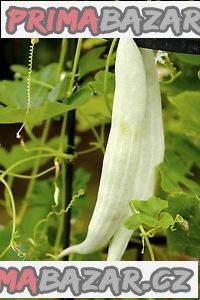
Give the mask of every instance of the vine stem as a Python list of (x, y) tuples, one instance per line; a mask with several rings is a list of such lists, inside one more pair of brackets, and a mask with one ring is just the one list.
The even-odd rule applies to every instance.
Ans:
[(73, 87), (75, 80), (77, 70), (80, 57), (81, 50), (82, 46), (83, 38), (79, 38), (77, 44), (74, 60), (72, 71), (71, 77), (69, 85), (69, 90), (68, 88), (67, 96), (70, 97), (73, 91)]
[[(78, 39), (78, 40), (75, 54), (74, 59), (70, 81), (69, 86), (67, 93), (67, 97), (71, 96), (72, 92), (73, 94), (73, 89), (74, 85), (80, 57), (82, 46), (83, 39), (82, 38)], [(56, 252), (59, 248), (60, 243), (61, 243), (65, 220), (65, 215), (63, 214), (59, 219), (58, 229), (54, 246), (54, 252)], [(62, 159), (61, 163), (61, 167), (62, 189), (62, 200), (61, 205), (62, 209), (65, 209), (66, 188), (66, 167), (64, 162)], [(67, 124), (68, 114), (67, 112), (63, 117), (63, 121), (61, 131), (61, 135), (59, 149), (63, 151), (65, 150), (63, 140), (64, 142), (64, 137)]]
[[(104, 98), (106, 106), (111, 116), (112, 114), (112, 109), (109, 103), (107, 92), (108, 77), (111, 60), (113, 53), (114, 49), (118, 39), (116, 37), (112, 42), (110, 47), (108, 55), (106, 60), (105, 71), (104, 79), (103, 90)], [(101, 143), (104, 148), (105, 138), (104, 134), (105, 128), (105, 124), (102, 124), (101, 127)], [(105, 149), (103, 149), (103, 152), (105, 152)]]
[[(146, 243), (147, 248), (148, 248), (151, 260), (151, 261), (155, 261), (155, 258), (153, 250), (151, 244), (150, 244), (148, 236), (145, 230), (144, 229), (144, 228), (141, 224), (140, 229), (140, 230), (142, 234), (142, 239), (143, 237)], [(133, 204), (131, 203), (133, 202), (130, 202), (130, 206), (132, 211), (134, 212), (132, 213), (137, 213), (137, 212)], [(149, 300), (154, 300), (154, 298), (149, 298)]]
[[(140, 230), (142, 234), (142, 239), (143, 237), (146, 243), (147, 248), (148, 248), (151, 259), (151, 261), (155, 261), (155, 258), (153, 250), (151, 244), (150, 244), (148, 236), (145, 230), (144, 229), (144, 228), (141, 224), (140, 229)], [(137, 213), (137, 212), (133, 204), (131, 203), (133, 202), (130, 202), (130, 206), (132, 211), (134, 212), (132, 213)]]
[(74, 158), (74, 155), (70, 155), (65, 153), (62, 153), (58, 151), (53, 152), (48, 154), (37, 154), (30, 157), (24, 159), (20, 161), (18, 161), (14, 164), (9, 167), (9, 168), (2, 172), (2, 174), (0, 176), (0, 182), (2, 177), (3, 178), (10, 173), (11, 170), (22, 164), (32, 160), (36, 159), (40, 157), (41, 158), (49, 158), (57, 156), (58, 157), (66, 159), (71, 160)]
[(65, 59), (68, 46), (68, 40), (65, 38), (62, 39), (61, 49), (59, 61), (57, 72), (57, 81), (59, 81), (63, 70), (64, 64)]
[(93, 147), (92, 148), (81, 151), (76, 152), (76, 154), (77, 156), (82, 155), (88, 154), (93, 152), (97, 150), (98, 149), (100, 148), (97, 146), (95, 146)]
[[(8, 173), (9, 176), (12, 176), (13, 179), (14, 177), (24, 179), (29, 179), (33, 178), (33, 175), (24, 175), (11, 172)], [(46, 174), (54, 170), (55, 170), (55, 166), (51, 167), (41, 172), (36, 174), (34, 177), (34, 178), (38, 178), (41, 177)], [(2, 173), (5, 171), (0, 170), (0, 173)], [(9, 186), (11, 185), (8, 182)]]
[[(39, 150), (38, 153), (38, 157), (35, 162), (33, 167), (31, 175), (32, 177), (29, 183), (25, 196), (25, 200), (22, 205), (17, 218), (18, 223), (20, 223), (23, 218), (28, 207), (28, 202), (26, 201), (30, 196), (32, 193), (36, 179), (36, 175), (38, 172), (40, 167), (40, 163), (41, 159), (40, 156), (42, 152), (42, 150)], [(51, 121), (50, 119), (45, 122), (45, 123), (41, 139), (40, 144), (41, 145), (43, 145), (45, 142), (47, 138), (50, 126)]]
[(114, 49), (118, 39), (116, 37), (112, 42), (110, 47), (106, 62), (105, 70), (104, 83), (104, 88), (103, 86), (104, 94), (105, 102), (108, 110), (110, 114), (112, 114), (112, 110), (109, 104), (108, 98), (107, 95), (107, 88), (108, 76), (110, 64)]
[(0, 255), (0, 258), (3, 257), (3, 256), (12, 246), (14, 242), (14, 238), (16, 229), (16, 211), (14, 198), (11, 190), (7, 182), (2, 178), (0, 180), (2, 182), (6, 189), (10, 198), (12, 213), (12, 229), (10, 241), (8, 245)]
[[(9, 216), (12, 216), (12, 210), (10, 206), (10, 199), (7, 189), (6, 189), (4, 193), (5, 201), (5, 205), (7, 212)], [(12, 189), (13, 181), (14, 183), (14, 178), (12, 174), (9, 174), (7, 178), (7, 183), (10, 188), (11, 189)]]
[(145, 241), (150, 254), (151, 260), (151, 261), (155, 261), (155, 258), (153, 250), (151, 245), (149, 241), (149, 239), (145, 230), (144, 229), (144, 228), (141, 224), (140, 229), (140, 230), (143, 236)]

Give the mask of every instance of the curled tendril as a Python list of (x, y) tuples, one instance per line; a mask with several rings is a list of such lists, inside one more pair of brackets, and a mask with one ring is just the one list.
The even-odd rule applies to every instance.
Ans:
[(85, 193), (86, 192), (82, 189), (80, 189), (77, 194), (72, 197), (72, 199), (69, 204), (66, 208), (67, 209), (61, 209), (60, 211), (56, 211), (55, 208), (56, 208), (54, 204), (54, 206), (52, 206), (52, 211), (49, 212), (46, 218), (40, 220), (35, 226), (33, 235), (35, 240), (36, 238), (37, 240), (37, 234), (39, 231), (39, 227), (43, 224), (48, 222), (50, 218), (51, 217), (57, 215), (55, 216), (59, 216), (68, 212), (69, 210), (73, 205), (78, 198), (82, 197)]
[(26, 124), (28, 114), (30, 109), (31, 101), (31, 85), (32, 69), (33, 59), (34, 47), (39, 41), (39, 39), (37, 38), (32, 38), (29, 50), (28, 68), (27, 85), (27, 109), (25, 114), (25, 118), (23, 123), (19, 130), (18, 131), (16, 135), (16, 136), (18, 139), (21, 138), (21, 132), (25, 126)]
[(18, 247), (16, 243), (15, 242), (11, 245), (11, 249), (18, 254), (16, 255), (23, 260), (27, 259), (26, 258), (26, 253), (22, 252)]

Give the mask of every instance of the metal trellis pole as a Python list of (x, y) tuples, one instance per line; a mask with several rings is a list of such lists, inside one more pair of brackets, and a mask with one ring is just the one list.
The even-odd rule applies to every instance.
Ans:
[[(74, 152), (75, 138), (75, 127), (76, 111), (72, 110), (68, 112), (67, 127), (67, 143), (68, 147), (66, 151), (68, 155), (69, 154), (73, 154)], [(66, 171), (66, 192), (65, 207), (67, 207), (71, 201), (72, 200), (73, 190), (74, 167), (74, 166), (72, 162), (68, 163), (67, 162)], [(69, 247), (70, 243), (70, 232), (71, 226), (70, 222), (71, 218), (71, 210), (67, 210), (69, 211), (65, 214), (64, 227), (63, 240), (63, 244), (64, 248), (65, 248)], [(73, 64), (73, 59), (74, 59), (77, 41), (76, 39), (71, 39), (70, 44), (70, 50), (69, 57)], [(63, 258), (64, 261), (68, 261), (68, 255)], [(67, 298), (67, 300), (72, 300), (72, 298)]]
[[(75, 110), (72, 110), (68, 112), (67, 128), (67, 143), (68, 147), (66, 152), (68, 153), (66, 154), (73, 154), (74, 152), (75, 131), (75, 122), (76, 114)], [(72, 200), (73, 188), (73, 183), (74, 167), (72, 162), (68, 163), (67, 162), (66, 171), (66, 198), (65, 207), (67, 207), (71, 201)], [(63, 242), (64, 248), (65, 248), (69, 247), (70, 243), (70, 228), (71, 210), (70, 210), (66, 213), (65, 217), (64, 228)], [(71, 39), (70, 44), (70, 50), (69, 57), (72, 63), (75, 55), (75, 53), (77, 41), (76, 39)], [(67, 261), (69, 256), (65, 256), (63, 260)]]

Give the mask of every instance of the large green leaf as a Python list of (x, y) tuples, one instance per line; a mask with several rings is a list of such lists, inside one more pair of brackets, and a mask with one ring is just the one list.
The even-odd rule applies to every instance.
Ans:
[[(106, 62), (105, 58), (102, 58), (102, 56), (107, 47), (104, 46), (100, 46), (102, 47), (97, 47), (91, 50), (87, 53), (81, 57), (79, 64), (79, 71), (78, 69), (80, 79), (89, 73), (105, 68), (105, 64)], [(110, 65), (113, 65), (114, 63), (114, 55), (112, 59)]]
[(34, 77), (42, 82), (44, 82), (54, 86), (55, 85), (57, 81), (56, 79), (57, 77), (58, 63), (52, 63), (44, 67), (39, 71), (37, 73), (36, 70), (33, 74), (33, 79)]
[(53, 199), (54, 191), (53, 179), (47, 179), (49, 180), (37, 181), (35, 183), (33, 191), (31, 195), (26, 201), (28, 201), (28, 208), (20, 226), (20, 234), (21, 234), (25, 237), (32, 237), (33, 233), (33, 230), (38, 221), (42, 219), (47, 217), (48, 213), (52, 210), (52, 207), (54, 203), (54, 197)]
[(69, 105), (73, 105), (80, 106), (88, 102), (93, 97), (93, 93), (92, 89), (88, 86), (83, 86), (64, 101), (64, 103), (68, 104)]
[(53, 89), (48, 93), (48, 100), (52, 102), (59, 100), (61, 100), (66, 97), (67, 92), (69, 87), (70, 80), (70, 76), (67, 74), (66, 73), (64, 78), (65, 79), (63, 79), (57, 83)]
[(184, 63), (188, 64), (193, 65), (199, 66), (200, 64), (200, 55), (189, 54), (177, 53), (172, 54), (177, 58)]
[[(28, 72), (28, 67), (23, 65), (15, 64), (10, 66), (11, 71), (13, 71), (17, 77), (23, 76), (27, 76)], [(33, 76), (35, 71), (34, 70), (33, 71), (32, 70)]]
[(178, 223), (175, 227), (176, 230), (172, 231), (168, 231), (167, 236), (168, 245), (168, 249), (173, 252), (183, 254), (190, 255), (196, 257), (200, 257), (200, 237), (199, 233), (200, 229), (200, 199), (194, 196), (190, 196), (183, 194), (174, 194), (169, 197), (169, 212), (174, 216), (180, 214), (188, 223), (188, 229), (187, 229), (179, 224)]
[[(48, 119), (65, 113), (80, 106), (90, 100), (92, 96), (92, 90), (88, 87), (82, 87), (70, 97), (66, 101), (66, 103), (60, 103), (55, 100), (62, 100), (66, 94), (69, 83), (69, 78), (67, 75), (63, 81), (56, 83), (57, 64), (52, 64), (47, 66), (40, 71), (34, 72), (32, 76), (31, 91), (31, 98), (30, 107), (27, 118), (27, 124), (32, 127), (39, 124), (43, 121)], [(22, 76), (22, 80), (9, 81), (5, 80), (0, 82), (0, 103), (4, 105), (0, 107), (0, 123), (5, 124), (20, 123), (24, 122), (25, 116), (27, 112), (27, 85), (26, 76)], [(14, 65), (13, 70), (24, 73), (25, 71), (23, 67)]]
[(109, 72), (107, 79), (107, 87), (106, 91), (107, 95), (107, 99), (105, 99), (104, 82), (105, 71), (98, 71), (95, 76), (95, 80), (88, 82), (88, 85), (91, 86), (97, 96), (93, 96), (91, 100), (81, 106), (78, 110), (83, 114), (77, 114), (78, 124), (78, 130), (83, 131), (88, 130), (92, 126), (97, 126), (97, 125), (110, 123), (111, 116), (107, 106), (106, 101), (108, 101), (111, 108), (112, 106), (113, 98), (115, 86), (115, 78), (113, 73)]
[[(40, 142), (39, 140), (37, 141), (30, 141), (26, 143), (26, 147), (29, 151), (25, 151), (21, 145), (20, 144), (16, 145), (13, 146), (9, 152), (5, 148), (1, 147), (0, 148), (0, 165), (1, 165), (6, 169), (15, 163), (35, 155), (38, 151), (30, 151), (33, 148), (40, 147)], [(35, 163), (34, 159), (21, 164), (16, 166), (12, 171), (12, 172), (17, 173), (22, 173), (31, 169)], [(59, 137), (55, 137), (46, 142), (46, 146), (51, 148), (53, 149), (57, 149), (58, 147), (59, 141)], [(43, 166), (47, 161), (51, 159), (52, 158), (41, 158), (40, 161), (40, 166)]]
[(4, 105), (8, 107), (19, 107), (24, 105), (25, 106), (26, 93), (26, 83), (23, 81), (14, 81), (2, 80), (4, 81), (0, 81), (0, 102)]
[[(50, 118), (66, 113), (66, 112), (76, 108), (80, 105), (67, 105), (62, 103), (54, 102), (47, 102), (49, 103), (44, 103), (42, 106), (30, 108), (27, 119), (27, 123), (30, 127), (41, 124), (41, 122)], [(20, 108), (0, 107), (0, 123), (4, 124), (21, 123), (24, 121), (27, 109), (25, 108)]]
[(168, 205), (167, 201), (161, 199), (156, 197), (153, 197), (145, 201), (135, 200), (132, 201), (133, 204), (136, 210), (147, 215), (157, 218), (159, 213), (163, 210), (167, 208), (168, 206)]
[(196, 166), (200, 166), (200, 157), (199, 152), (200, 154), (200, 149), (189, 140), (185, 135), (181, 134), (176, 134), (169, 132), (171, 133), (166, 133), (165, 138), (166, 136), (166, 144), (167, 148), (179, 155), (181, 159), (188, 168), (188, 169), (193, 166), (196, 165)]
[(183, 132), (187, 135), (191, 136), (195, 143), (199, 145), (200, 145), (200, 120), (199, 116), (200, 108), (200, 92), (191, 91), (187, 91), (175, 96), (170, 96), (169, 99), (177, 108), (180, 114), (180, 119)]
[(139, 228), (142, 224), (142, 222), (138, 217), (138, 216), (134, 214), (135, 215), (131, 216), (126, 219), (124, 224), (127, 229), (131, 230), (135, 230)]
[(153, 197), (149, 199), (144, 201), (138, 200), (132, 200), (131, 203), (134, 207), (138, 213), (133, 213), (133, 215), (128, 218), (125, 222), (125, 226), (129, 229), (133, 230), (137, 229), (141, 225), (146, 225), (150, 227), (154, 227), (159, 226), (164, 229), (166, 229), (171, 225), (172, 225), (174, 221), (172, 217), (168, 214), (162, 211), (168, 208), (168, 202), (159, 198), (155, 197)]
[(167, 152), (166, 150), (164, 162), (160, 165), (160, 170), (162, 179), (161, 184), (163, 190), (169, 193), (180, 192), (187, 192), (195, 194), (200, 195), (200, 185), (193, 180), (188, 177), (190, 175), (191, 178), (192, 174), (189, 169), (187, 165), (180, 159), (180, 157), (173, 152), (168, 150)]
[(175, 80), (168, 84), (162, 83), (161, 81), (161, 88), (162, 92), (166, 94), (167, 98), (169, 96), (173, 96), (178, 95), (184, 91), (199, 91), (199, 80), (197, 74), (198, 73), (192, 72), (193, 73), (189, 76), (186, 76), (185, 72), (183, 71)]
[[(106, 124), (110, 123), (111, 119), (111, 117), (106, 104), (105, 101), (104, 96), (93, 96), (92, 99), (78, 108), (78, 113), (80, 110), (81, 114), (77, 113), (77, 121), (78, 119), (77, 129), (80, 131), (84, 131), (88, 130), (93, 126), (97, 126), (101, 124)], [(112, 99), (109, 98), (111, 104)]]

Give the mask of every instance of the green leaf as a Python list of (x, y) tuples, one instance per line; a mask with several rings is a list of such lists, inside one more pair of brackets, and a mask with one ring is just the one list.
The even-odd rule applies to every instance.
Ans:
[(180, 158), (178, 155), (177, 155), (172, 151), (166, 151), (165, 156), (164, 162), (160, 165), (161, 179), (162, 177), (161, 183), (162, 189), (168, 193), (181, 192), (191, 192), (195, 194), (200, 195), (200, 185), (193, 180), (188, 178), (189, 174), (190, 176), (192, 175), (189, 169)]
[[(33, 80), (37, 80), (38, 82), (32, 81), (31, 86), (31, 99), (30, 108), (27, 119), (27, 123), (31, 127), (39, 124), (43, 121), (59, 115), (76, 108), (90, 100), (93, 94), (91, 88), (87, 87), (83, 87), (69, 98), (69, 104), (54, 102), (58, 99), (64, 97), (68, 85), (69, 77), (60, 82), (52, 89), (52, 84), (56, 84), (56, 80), (55, 80), (57, 68), (57, 64), (52, 64), (39, 71), (34, 73)], [(24, 121), (27, 110), (27, 86), (26, 78), (16, 81), (0, 81), (0, 101), (4, 106), (0, 106), (0, 123), (4, 124), (21, 123)]]
[[(22, 146), (19, 144), (17, 145), (13, 145), (13, 146), (9, 152), (5, 148), (1, 147), (0, 148), (0, 165), (1, 165), (6, 169), (17, 162), (23, 159), (29, 158), (37, 153), (37, 151), (25, 151)], [(34, 159), (19, 165), (12, 170), (12, 172), (17, 173), (22, 173), (31, 169), (35, 163)], [(59, 137), (55, 137), (46, 142), (46, 146), (51, 148), (53, 149), (57, 149), (59, 142)], [(29, 150), (40, 146), (40, 142), (39, 139), (36, 143), (36, 141), (30, 141), (26, 142), (26, 148)], [(40, 166), (42, 166), (52, 158), (41, 158), (40, 161)]]
[(172, 54), (181, 61), (186, 64), (188, 64), (198, 66), (200, 65), (200, 55), (188, 54), (176, 53)]
[(199, 80), (197, 74), (194, 72), (188, 76), (186, 76), (185, 71), (184, 69), (181, 74), (173, 81), (169, 84), (166, 84), (161, 82), (161, 85), (162, 93), (165, 93), (167, 97), (171, 96), (175, 96), (178, 95), (184, 91), (182, 90), (194, 92), (195, 91), (199, 92)]
[[(41, 122), (50, 118), (55, 117), (77, 108), (81, 108), (83, 114), (86, 114), (89, 124), (84, 117), (78, 115), (79, 126), (77, 127), (82, 130), (86, 130), (90, 127), (89, 123), (90, 123), (95, 126), (104, 123), (110, 123), (110, 113), (107, 108), (104, 97), (92, 97), (93, 94), (91, 88), (87, 86), (82, 87), (67, 99), (67, 104), (55, 102), (57, 100), (62, 100), (66, 82), (56, 82), (57, 64), (50, 64), (40, 71), (33, 71), (31, 87), (31, 101), (29, 113), (27, 119), (27, 124), (30, 128), (40, 124)], [(15, 65), (12, 70), (23, 73), (22, 80), (10, 81), (0, 81), (0, 101), (4, 106), (0, 105), (0, 123), (5, 124), (21, 123), (24, 122), (25, 116), (27, 111), (26, 78), (23, 74), (25, 72), (24, 67)], [(90, 55), (94, 56), (93, 60), (96, 58), (96, 54), (100, 55), (104, 50), (105, 47), (99, 47), (102, 49), (96, 48), (88, 53), (90, 53), (89, 57), (84, 58), (82, 63), (89, 58), (89, 67), (96, 65), (90, 62)], [(109, 77), (108, 86), (108, 91), (113, 89), (112, 83), (113, 79)], [(99, 73), (96, 78), (102, 81), (103, 73)], [(109, 95), (108, 100), (111, 104), (113, 95)], [(101, 63), (106, 61), (103, 59), (98, 59)], [(98, 65), (94, 68), (102, 67), (102, 64)]]
[(166, 135), (167, 147), (169, 149), (177, 154), (181, 159), (187, 167), (189, 170), (192, 166), (197, 165), (195, 166), (200, 166), (200, 157), (199, 153), (200, 149), (189, 140), (188, 141), (187, 137), (182, 134), (167, 133)]
[(52, 206), (54, 205), (54, 189), (53, 180), (51, 177), (51, 179), (40, 181), (37, 180), (34, 186), (33, 191), (30, 197), (26, 200), (28, 203), (28, 208), (24, 217), (20, 225), (19, 231), (23, 238), (28, 238), (33, 237), (33, 231), (36, 224), (42, 219), (47, 217), (48, 213), (52, 210)]
[(172, 216), (170, 216), (172, 215), (166, 212), (161, 212), (159, 219), (159, 224), (161, 227), (161, 228), (165, 229), (165, 230), (169, 228), (169, 227), (174, 225), (174, 220)]
[[(27, 121), (28, 126), (31, 127), (41, 124), (41, 122), (50, 118), (66, 113), (66, 112), (76, 108), (80, 105), (68, 105), (61, 103), (56, 102), (52, 102), (52, 103), (49, 102), (39, 107), (35, 107), (30, 109), (28, 114)], [(5, 107), (7, 108), (0, 108), (0, 123), (4, 124), (23, 123), (26, 114), (27, 108), (9, 108)]]
[[(86, 75), (92, 72), (105, 68), (105, 64), (106, 60), (103, 58), (101, 58), (106, 48), (105, 46), (100, 46), (102, 47), (97, 47), (91, 50), (87, 53), (81, 57), (79, 64), (79, 71), (78, 69), (80, 79), (84, 77)], [(114, 63), (114, 56), (113, 58), (110, 65), (113, 65)]]
[(168, 207), (168, 202), (159, 198), (155, 197), (153, 197), (149, 199), (144, 201), (138, 200), (132, 200), (131, 202), (131, 206), (135, 206), (134, 207), (138, 213), (133, 213), (133, 215), (128, 218), (125, 222), (125, 226), (129, 229), (134, 230), (138, 228), (139, 228), (139, 226), (143, 224), (150, 227), (155, 227), (159, 225), (159, 223), (158, 218), (161, 212), (162, 211)]
[(98, 46), (103, 45), (107, 43), (107, 40), (102, 38), (86, 38), (88, 39), (84, 39), (83, 46), (81, 47), (85, 50), (89, 50), (95, 47), (96, 46)]
[[(6, 106), (9, 107), (17, 107), (24, 106), (25, 108), (25, 100), (27, 103), (26, 89), (26, 85), (24, 81), (14, 81), (2, 80), (4, 81), (0, 81), (0, 102)], [(4, 109), (4, 107), (0, 109)]]
[(61, 100), (65, 97), (69, 86), (70, 78), (68, 75), (66, 75), (63, 80), (59, 81), (55, 86), (48, 94), (48, 100), (51, 102), (58, 101), (56, 100)]
[(28, 67), (23, 65), (13, 64), (15, 65), (11, 65), (10, 67), (11, 71), (15, 72), (13, 73), (18, 73), (22, 75), (27, 76), (28, 72)]
[[(95, 77), (95, 81), (91, 81), (87, 84), (93, 87), (94, 92), (98, 95), (104, 95), (104, 85), (105, 71), (100, 71), (96, 73)], [(110, 93), (114, 94), (115, 86), (115, 75), (113, 73), (109, 72), (108, 71), (107, 78), (107, 91), (108, 95)]]
[(97, 126), (101, 124), (106, 124), (110, 123), (111, 119), (111, 117), (105, 102), (105, 100), (103, 96), (93, 96), (91, 100), (84, 104), (80, 107), (78, 109), (81, 113), (82, 114), (77, 114), (78, 125), (77, 127), (79, 131), (84, 131), (88, 130), (93, 126)]
[(142, 224), (143, 224), (150, 227), (155, 227), (159, 224), (158, 223), (157, 217), (152, 216), (148, 215), (145, 213), (141, 213), (140, 215), (139, 213), (137, 217), (138, 219), (141, 223)]
[(133, 215), (127, 218), (124, 224), (125, 225), (127, 229), (131, 230), (135, 230), (139, 228), (142, 224), (142, 222), (138, 219), (138, 215), (136, 214)]
[(200, 120), (199, 116), (200, 106), (200, 92), (193, 92), (187, 91), (175, 96), (170, 96), (169, 100), (175, 105), (179, 112), (182, 130), (185, 134), (191, 136), (196, 144), (200, 146)]
[(57, 81), (56, 78), (57, 78), (56, 74), (57, 76), (58, 63), (52, 63), (44, 67), (39, 71), (34, 73), (33, 75), (33, 79), (35, 77), (37, 79), (43, 82), (47, 83), (51, 85), (55, 85)]
[[(52, 85), (54, 85), (56, 82), (56, 78), (58, 66), (58, 63), (52, 63), (46, 66), (45, 66), (38, 71), (34, 70), (32, 70), (32, 76), (33, 82), (31, 83), (34, 83), (34, 79), (36, 79), (42, 83), (46, 83)], [(23, 81), (25, 80), (26, 82), (28, 73), (28, 68), (27, 66), (15, 64), (16, 65), (11, 65), (10, 69), (14, 72), (21, 76)]]
[(144, 201), (138, 200), (133, 200), (131, 201), (133, 204), (136, 210), (143, 214), (157, 218), (160, 212), (168, 207), (168, 202), (159, 198), (155, 197), (151, 197), (150, 199)]
[(199, 233), (200, 227), (200, 199), (194, 196), (189, 196), (185, 194), (174, 194), (169, 197), (169, 212), (173, 215), (180, 214), (188, 223), (188, 230), (185, 230), (181, 225), (177, 224), (175, 226), (176, 231), (168, 231), (167, 236), (168, 248), (171, 252), (188, 255), (196, 257), (200, 257), (200, 237)]
[(76, 105), (77, 107), (86, 103), (93, 97), (93, 93), (92, 89), (88, 86), (84, 86), (79, 89), (79, 90), (74, 93), (63, 102), (67, 104), (68, 105)]
[(199, 203), (199, 198), (196, 196), (186, 195), (188, 194), (182, 193), (172, 193), (168, 198), (168, 212), (174, 217), (176, 217), (177, 214), (180, 214), (183, 218), (187, 220), (194, 212), (194, 211), (199, 209), (200, 201)]
[[(57, 64), (50, 64), (42, 69), (41, 71), (35, 72), (33, 73), (31, 85), (31, 100), (29, 113), (27, 119), (27, 123), (31, 126), (37, 125), (43, 121), (50, 118), (64, 113), (72, 109), (78, 108), (76, 105), (67, 105), (60, 103), (55, 102), (53, 103), (49, 102), (48, 97), (49, 90), (52, 90), (56, 82)], [(5, 124), (10, 123), (19, 123), (24, 121), (27, 109), (27, 79), (25, 76), (22, 80), (10, 81), (5, 80), (0, 82), (0, 101), (4, 106), (0, 106), (0, 122)], [(55, 90), (53, 94), (51, 100), (55, 100)], [(63, 91), (61, 88), (60, 92)]]

